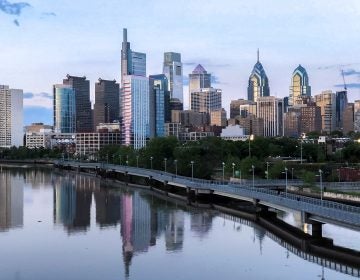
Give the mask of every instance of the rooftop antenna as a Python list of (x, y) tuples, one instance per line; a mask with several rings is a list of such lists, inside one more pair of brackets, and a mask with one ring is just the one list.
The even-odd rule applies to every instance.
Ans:
[(257, 50), (257, 62), (259, 62), (259, 47)]

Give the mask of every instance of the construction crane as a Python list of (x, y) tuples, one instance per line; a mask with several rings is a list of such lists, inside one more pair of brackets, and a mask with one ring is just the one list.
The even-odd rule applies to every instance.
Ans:
[(345, 81), (345, 77), (343, 69), (340, 71), (342, 72), (342, 76), (344, 85), (344, 90), (347, 91), (347, 86)]

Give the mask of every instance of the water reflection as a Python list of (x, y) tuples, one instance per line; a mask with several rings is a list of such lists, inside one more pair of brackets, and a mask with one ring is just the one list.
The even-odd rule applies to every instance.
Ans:
[(10, 173), (6, 172), (4, 173), (0, 173), (0, 231), (7, 231), (12, 228), (23, 227), (23, 204), (24, 196), (23, 181), (19, 176), (13, 177)]

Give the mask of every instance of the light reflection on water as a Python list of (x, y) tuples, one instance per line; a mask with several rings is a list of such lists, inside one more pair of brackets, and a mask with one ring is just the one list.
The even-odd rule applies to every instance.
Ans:
[[(0, 262), (0, 279), (194, 279), (321, 279), (323, 267), (302, 259), (278, 244), (274, 237), (261, 227), (253, 223), (231, 217), (212, 210), (202, 210), (184, 205), (180, 202), (165, 200), (149, 192), (124, 186), (114, 189), (96, 178), (72, 173), (59, 173), (37, 170), (28, 170), (20, 173), (4, 171), (0, 174)], [(326, 268), (324, 279), (354, 279), (351, 276)], [(335, 234), (335, 238), (349, 239), (346, 233), (338, 232), (329, 227), (324, 229), (325, 234)], [(359, 234), (352, 232), (352, 240), (346, 244), (359, 248)], [(296, 216), (283, 214), (285, 220), (301, 226)]]

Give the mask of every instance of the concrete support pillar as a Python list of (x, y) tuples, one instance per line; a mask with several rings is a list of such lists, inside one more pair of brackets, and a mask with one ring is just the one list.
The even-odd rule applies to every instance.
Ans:
[(312, 237), (321, 238), (322, 238), (322, 226), (323, 224), (319, 222), (316, 222), (312, 223)]

